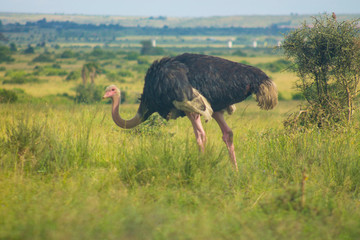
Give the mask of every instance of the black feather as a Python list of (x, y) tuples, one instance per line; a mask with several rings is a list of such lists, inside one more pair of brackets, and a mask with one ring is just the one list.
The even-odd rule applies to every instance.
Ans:
[(147, 107), (147, 111), (143, 116), (146, 120), (152, 113), (157, 112), (163, 117), (166, 118), (169, 112), (174, 108), (172, 101), (183, 101), (185, 97), (190, 100), (194, 98), (192, 88), (197, 89), (210, 103), (214, 111), (220, 111), (233, 104), (242, 101), (253, 93), (256, 93), (261, 83), (266, 81), (270, 81), (268, 76), (264, 72), (257, 68), (247, 65), (212, 56), (186, 53), (175, 57), (164, 58), (159, 61), (155, 61), (149, 68), (145, 77), (145, 81), (143, 93), (141, 97), (141, 104)]

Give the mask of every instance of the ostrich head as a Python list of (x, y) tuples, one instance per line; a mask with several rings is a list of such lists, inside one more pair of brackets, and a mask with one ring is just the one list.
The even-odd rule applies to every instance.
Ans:
[(113, 98), (115, 96), (119, 98), (121, 94), (119, 89), (114, 85), (112, 85), (108, 86), (105, 90), (105, 96), (104, 94), (103, 99), (108, 98)]

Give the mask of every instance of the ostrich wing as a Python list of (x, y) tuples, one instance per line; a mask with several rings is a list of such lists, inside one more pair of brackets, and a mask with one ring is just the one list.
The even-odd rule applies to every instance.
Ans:
[(163, 117), (169, 119), (169, 118), (174, 119), (180, 116), (184, 116), (186, 112), (195, 112), (204, 116), (206, 120), (210, 120), (213, 112), (208, 100), (194, 88), (193, 88), (188, 79), (187, 75), (188, 71), (188, 67), (184, 64), (171, 58), (165, 58), (159, 61), (155, 61), (149, 69), (146, 75), (144, 89), (141, 101), (150, 109), (149, 113), (158, 112)]
[[(192, 88), (194, 98), (190, 100), (185, 96), (183, 101), (173, 101), (173, 103), (176, 108), (176, 109), (181, 110), (185, 112), (194, 112), (198, 113), (204, 117), (206, 121), (211, 120), (213, 112), (213, 111), (209, 103), (206, 98), (199, 93), (196, 89)], [(177, 116), (172, 114), (170, 118), (176, 118)]]

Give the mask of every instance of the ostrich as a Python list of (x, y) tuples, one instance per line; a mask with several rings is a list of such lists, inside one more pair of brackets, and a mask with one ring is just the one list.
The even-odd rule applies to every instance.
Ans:
[(125, 120), (119, 115), (120, 95), (120, 91), (114, 84), (106, 88), (104, 98), (112, 98), (112, 117), (114, 121), (119, 127), (127, 129), (133, 128), (148, 119), (151, 114), (158, 112), (160, 116), (168, 120), (180, 117), (187, 116), (191, 122), (200, 151), (204, 152), (206, 140), (206, 136), (201, 121), (200, 117), (203, 116), (206, 122), (214, 117), (223, 134), (222, 138), (226, 145), (229, 153), (230, 159), (235, 169), (238, 170), (233, 141), (233, 132), (224, 120), (224, 111), (231, 115), (235, 110), (234, 104), (242, 101), (252, 94), (256, 94), (256, 99), (260, 108), (267, 110), (274, 108), (278, 102), (276, 85), (264, 72), (257, 68), (247, 65), (212, 56), (186, 53), (181, 55), (173, 57), (166, 57), (160, 60), (155, 60), (146, 73), (143, 92), (140, 98), (140, 104), (135, 116), (129, 120)]

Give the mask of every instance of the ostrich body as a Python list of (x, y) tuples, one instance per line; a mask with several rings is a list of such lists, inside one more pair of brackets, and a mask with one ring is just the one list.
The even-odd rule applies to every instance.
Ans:
[(126, 129), (135, 127), (147, 119), (153, 113), (158, 112), (163, 118), (170, 119), (175, 119), (178, 117), (187, 116), (191, 121), (200, 151), (204, 151), (206, 139), (206, 135), (201, 123), (200, 116), (204, 117), (206, 121), (214, 118), (220, 127), (223, 134), (223, 139), (228, 149), (231, 161), (237, 171), (237, 165), (233, 142), (233, 133), (230, 127), (226, 123), (224, 119), (224, 112), (226, 111), (231, 115), (235, 109), (234, 104), (242, 101), (252, 94), (256, 94), (256, 99), (260, 108), (267, 110), (274, 108), (277, 103), (277, 91), (276, 86), (268, 76), (258, 68), (212, 56), (186, 53), (175, 57), (167, 57), (153, 63), (148, 70), (145, 77), (145, 82), (143, 92), (140, 99), (140, 103), (136, 116), (129, 120), (124, 120), (119, 116), (120, 91), (116, 86), (112, 85), (107, 88), (103, 98), (112, 98), (113, 102), (112, 107), (112, 116), (115, 123), (119, 126)]

